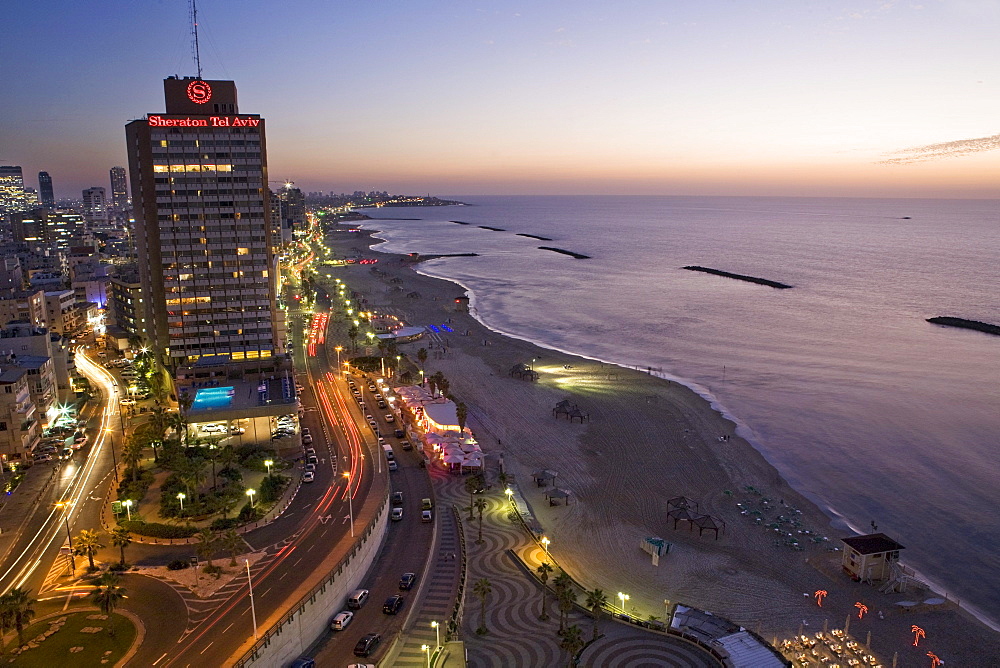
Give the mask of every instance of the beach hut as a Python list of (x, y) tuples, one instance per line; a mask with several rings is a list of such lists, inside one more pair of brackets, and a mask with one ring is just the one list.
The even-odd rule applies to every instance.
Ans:
[(856, 580), (871, 582), (886, 580), (892, 576), (892, 567), (899, 561), (899, 552), (903, 546), (883, 533), (865, 535), (845, 538), (841, 539), (846, 546), (842, 558), (842, 569)]
[(715, 540), (718, 540), (719, 530), (725, 530), (725, 523), (722, 519), (713, 517), (709, 515), (702, 515), (694, 518), (693, 524), (699, 528), (699, 536), (701, 536), (705, 530), (715, 531)]

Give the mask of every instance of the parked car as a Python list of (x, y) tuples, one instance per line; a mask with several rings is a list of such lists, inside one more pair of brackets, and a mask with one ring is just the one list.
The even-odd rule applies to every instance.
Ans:
[(383, 613), (389, 615), (394, 615), (398, 613), (403, 604), (404, 600), (402, 596), (397, 594), (390, 597), (386, 600), (383, 606)]
[(430, 510), (423, 510), (421, 513), (421, 522), (432, 522), (433, 518), (432, 511)]
[(315, 474), (311, 471), (306, 471), (303, 475), (302, 479), (304, 483), (310, 483), (314, 482), (315, 478)]
[(370, 656), (377, 648), (381, 640), (380, 634), (376, 633), (368, 633), (359, 640), (354, 649), (353, 652), (355, 656), (364, 657)]
[(394, 415), (390, 414), (386, 414), (385, 413), (384, 418), (387, 423), (391, 423), (395, 421)]
[(316, 668), (315, 660), (310, 657), (301, 657), (289, 664), (289, 668)]
[(394, 436), (398, 438), (404, 438), (405, 434), (404, 430), (398, 428), (394, 430)]
[(397, 491), (392, 493), (392, 505), (402, 505), (404, 499), (402, 491)]
[(307, 463), (305, 466), (305, 471), (308, 472), (315, 472), (317, 468), (317, 465), (312, 463)]
[(353, 618), (354, 614), (353, 612), (345, 610), (340, 612), (332, 618), (330, 626), (331, 630), (336, 631), (342, 631), (349, 625)]
[(313, 443), (313, 438), (310, 434), (306, 434), (302, 436), (302, 442), (307, 445)]
[(416, 578), (415, 573), (407, 572), (402, 575), (399, 582), (399, 590), (410, 590), (413, 586), (415, 582)]
[(399, 521), (403, 519), (403, 507), (393, 507), (391, 513), (391, 521)]
[(387, 464), (388, 469), (390, 472), (394, 472), (398, 470), (398, 465), (396, 461), (389, 461)]

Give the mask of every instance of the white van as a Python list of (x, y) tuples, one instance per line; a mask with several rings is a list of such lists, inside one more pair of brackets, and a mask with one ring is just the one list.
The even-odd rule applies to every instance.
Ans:
[(360, 609), (366, 602), (369, 596), (369, 590), (365, 589), (359, 589), (351, 593), (347, 600), (347, 607), (354, 610)]
[(385, 456), (388, 461), (395, 461), (394, 453), (392, 448), (388, 443), (382, 446)]

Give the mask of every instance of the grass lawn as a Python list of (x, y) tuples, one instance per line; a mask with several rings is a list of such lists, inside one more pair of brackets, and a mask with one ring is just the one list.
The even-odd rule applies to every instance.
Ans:
[[(114, 614), (108, 619), (99, 619), (101, 613), (96, 610), (77, 612), (71, 612), (34, 623), (25, 630), (25, 640), (31, 642), (54, 626), (60, 620), (65, 619), (65, 623), (54, 633), (39, 643), (37, 648), (30, 649), (15, 657), (9, 653), (16, 643), (16, 637), (0, 660), (0, 664), (9, 664), (33, 668), (51, 668), (55, 666), (112, 666), (123, 657), (136, 639), (136, 629), (131, 621), (119, 614)], [(111, 637), (107, 631), (109, 623), (113, 623), (116, 630), (115, 636)], [(81, 632), (86, 628), (91, 629), (100, 628), (99, 632)]]

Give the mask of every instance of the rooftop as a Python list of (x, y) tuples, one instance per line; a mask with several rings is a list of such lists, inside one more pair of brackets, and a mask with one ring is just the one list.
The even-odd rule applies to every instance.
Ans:
[(840, 539), (847, 545), (863, 555), (874, 554), (894, 551), (904, 549), (904, 547), (883, 533), (865, 535)]

